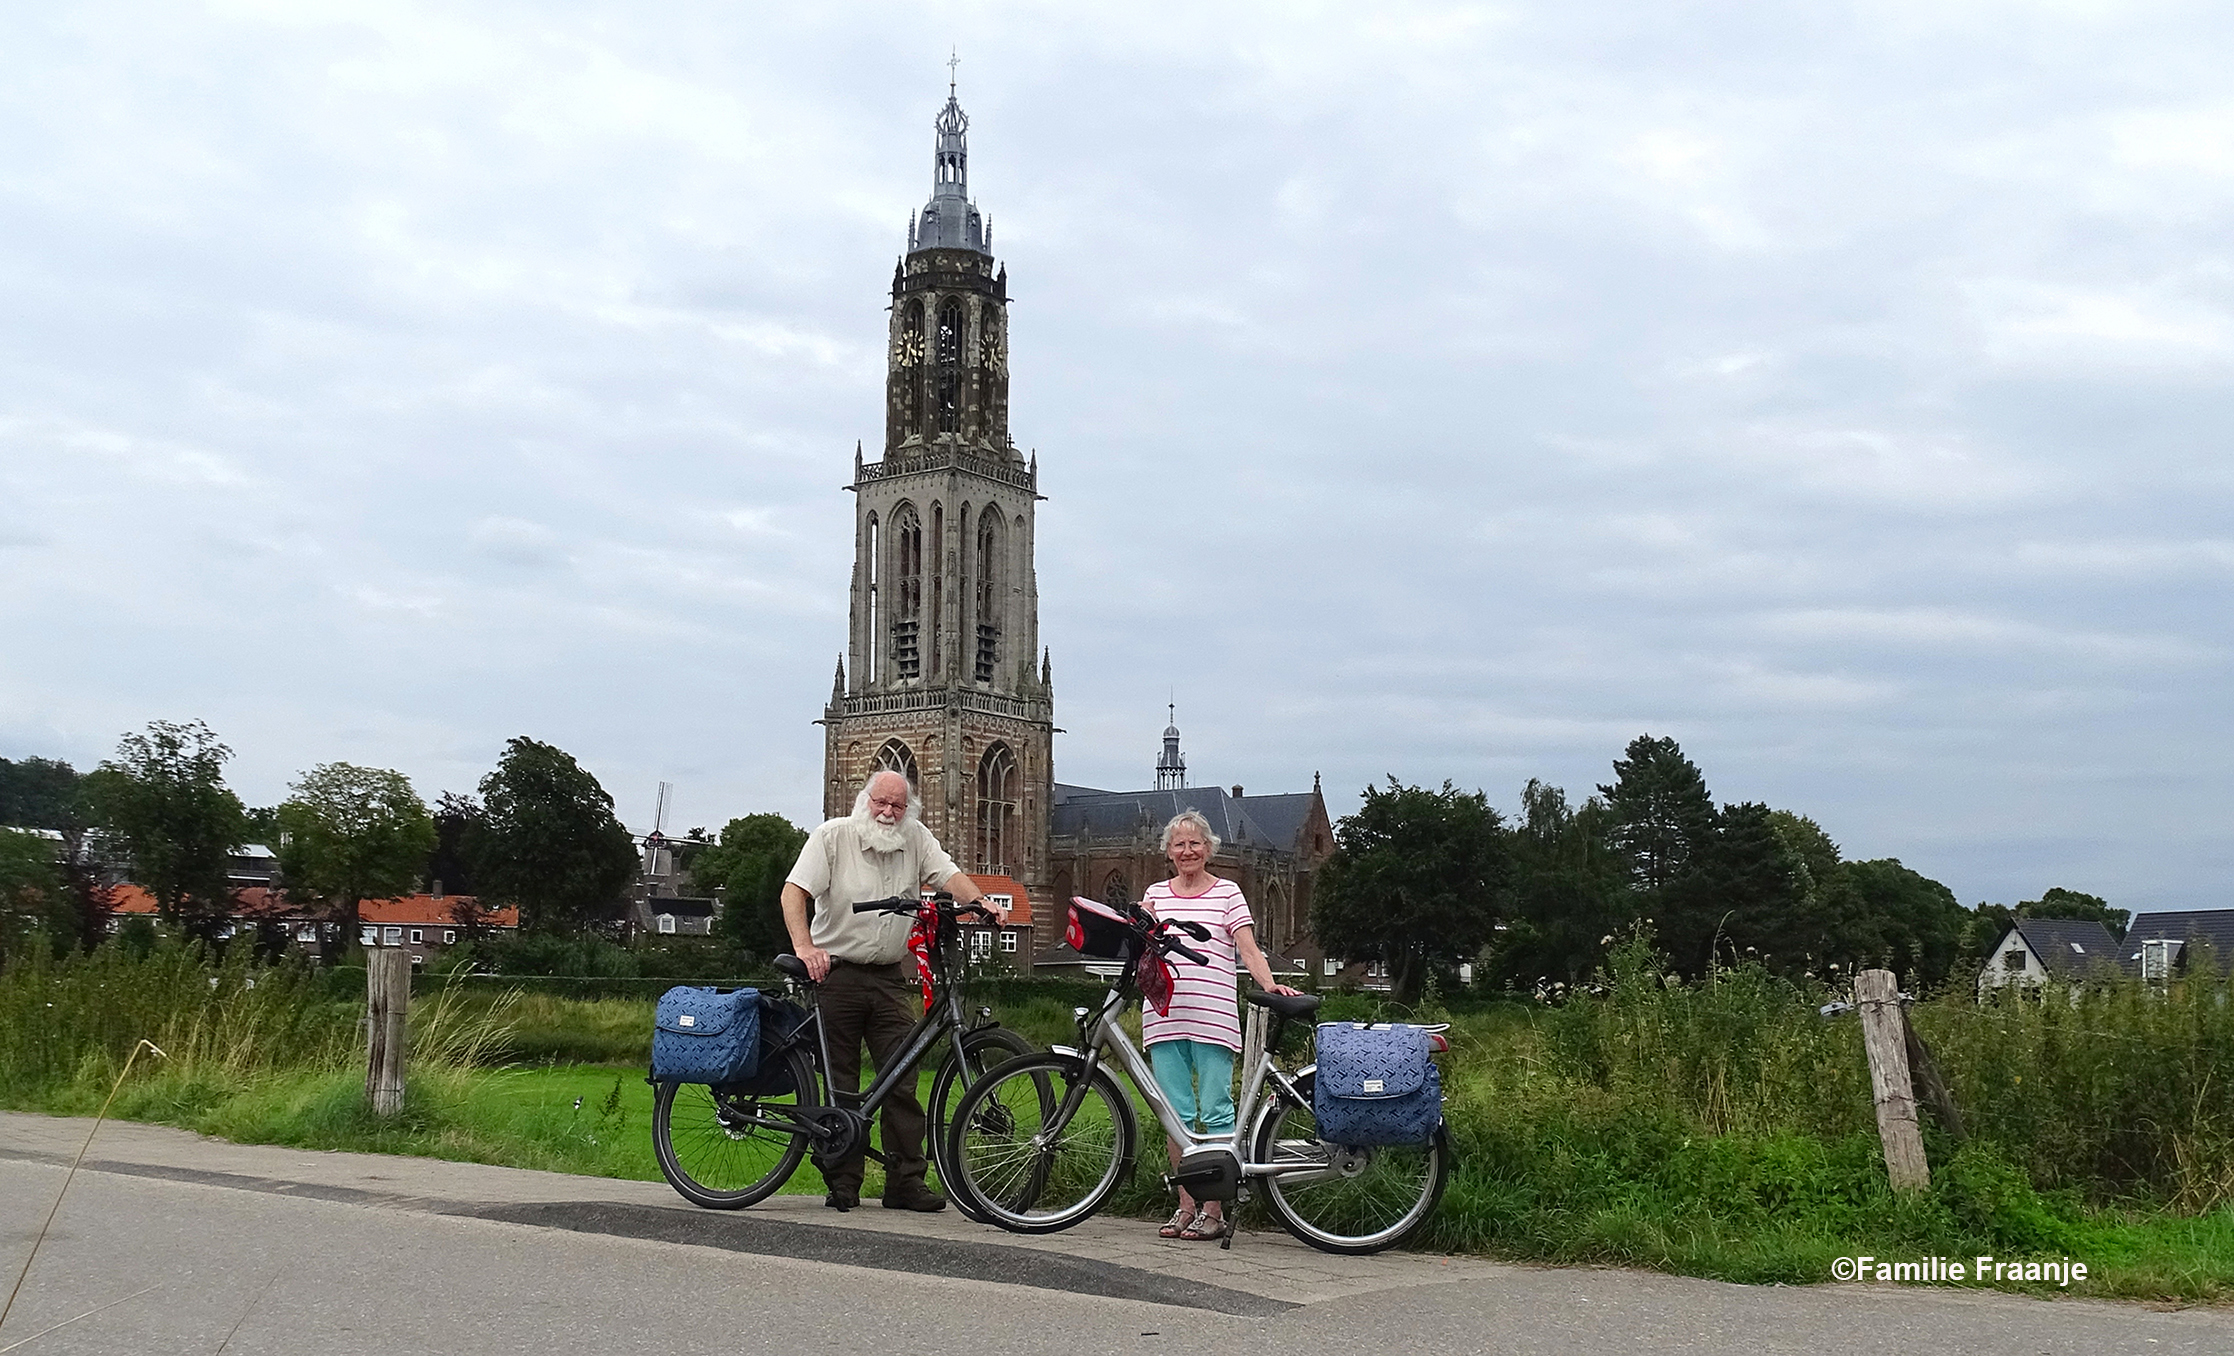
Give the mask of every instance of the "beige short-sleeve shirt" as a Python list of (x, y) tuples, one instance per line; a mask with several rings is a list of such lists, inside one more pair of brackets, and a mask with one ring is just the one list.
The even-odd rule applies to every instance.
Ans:
[(809, 927), (812, 943), (840, 959), (860, 964), (889, 964), (906, 955), (906, 939), (913, 920), (906, 914), (854, 914), (853, 904), (896, 896), (917, 894), (925, 883), (943, 888), (959, 870), (933, 834), (917, 820), (909, 820), (904, 848), (880, 852), (867, 847), (850, 817), (828, 820), (813, 830), (787, 880), (813, 896), (816, 908)]

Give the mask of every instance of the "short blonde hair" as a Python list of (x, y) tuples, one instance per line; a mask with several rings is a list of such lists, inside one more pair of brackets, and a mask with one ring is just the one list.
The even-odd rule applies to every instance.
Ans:
[(1205, 817), (1197, 809), (1185, 809), (1167, 822), (1162, 831), (1162, 850), (1168, 853), (1175, 833), (1184, 827), (1191, 827), (1197, 830), (1208, 847), (1208, 855), (1214, 856), (1222, 842)]

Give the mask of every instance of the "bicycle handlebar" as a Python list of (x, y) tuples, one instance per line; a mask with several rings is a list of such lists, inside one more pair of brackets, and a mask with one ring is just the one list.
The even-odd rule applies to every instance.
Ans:
[(998, 916), (981, 904), (953, 905), (951, 896), (941, 892), (931, 902), (905, 896), (894, 896), (883, 899), (858, 903), (852, 906), (852, 912), (859, 914), (877, 912), (918, 912), (928, 903), (957, 917), (967, 913), (974, 913), (986, 921), (994, 921)]
[(1170, 938), (1163, 938), (1163, 946), (1166, 951), (1181, 955), (1199, 965), (1208, 966), (1212, 963), (1208, 957), (1181, 942)]

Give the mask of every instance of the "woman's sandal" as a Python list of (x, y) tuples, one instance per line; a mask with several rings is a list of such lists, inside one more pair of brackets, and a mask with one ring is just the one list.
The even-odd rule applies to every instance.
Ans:
[(1160, 1238), (1177, 1239), (1185, 1236), (1185, 1231), (1192, 1227), (1196, 1215), (1183, 1208), (1176, 1211), (1172, 1217), (1158, 1230)]
[(1231, 1222), (1221, 1215), (1212, 1215), (1207, 1212), (1201, 1212), (1176, 1236), (1185, 1241), (1215, 1241), (1225, 1238), (1231, 1231)]

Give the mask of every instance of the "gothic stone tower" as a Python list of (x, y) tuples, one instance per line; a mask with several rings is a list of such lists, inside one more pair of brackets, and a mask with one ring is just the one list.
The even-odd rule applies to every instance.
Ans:
[(1053, 730), (1050, 668), (1038, 647), (1034, 544), (1036, 455), (1028, 464), (1009, 439), (1007, 278), (992, 256), (990, 224), (968, 198), (965, 116), (951, 90), (937, 119), (933, 195), (911, 227), (892, 282), (884, 447), (880, 461), (855, 460), (856, 530), (848, 647), (826, 712), (826, 814), (846, 814), (862, 781), (878, 765), (902, 770), (921, 791), (924, 821), (966, 870), (1011, 875), (1035, 898), (1045, 898)]

